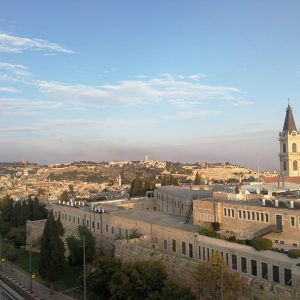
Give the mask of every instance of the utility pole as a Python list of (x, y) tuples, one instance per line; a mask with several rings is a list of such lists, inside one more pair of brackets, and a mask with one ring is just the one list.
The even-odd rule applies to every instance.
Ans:
[(30, 290), (32, 293), (32, 260), (31, 249), (31, 245), (29, 245), (29, 266), (30, 282)]
[(1, 273), (3, 271), (2, 258), (2, 237), (0, 234), (0, 252), (1, 266)]
[(86, 297), (86, 264), (85, 249), (85, 237), (86, 236), (82, 235), (83, 247), (83, 272), (84, 288), (84, 300), (88, 299)]

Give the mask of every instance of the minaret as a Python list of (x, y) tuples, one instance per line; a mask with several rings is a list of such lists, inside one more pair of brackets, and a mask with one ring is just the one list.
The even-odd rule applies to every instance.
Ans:
[(300, 169), (299, 171), (300, 163), (300, 130), (298, 133), (296, 126), (291, 106), (288, 103), (283, 129), (279, 134), (280, 150), (279, 156), (280, 160), (280, 176), (287, 176), (291, 177), (300, 176)]

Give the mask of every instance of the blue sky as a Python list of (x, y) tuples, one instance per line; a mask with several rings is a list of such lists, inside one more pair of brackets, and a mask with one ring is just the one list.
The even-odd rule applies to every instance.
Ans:
[(299, 88), (300, 84), (300, 20), (298, 14), (300, 10), (300, 1), (262, 1), (173, 1), (112, 1), (11, 1), (2, 2), (0, 13), (0, 161), (18, 161), (22, 159), (44, 163), (80, 160), (139, 160), (148, 152), (150, 158), (185, 162), (204, 161), (228, 161), (251, 167), (256, 167), (256, 156), (258, 151), (263, 169), (277, 169), (278, 133), (282, 128), (287, 101), (290, 97), (297, 124), (300, 118)]

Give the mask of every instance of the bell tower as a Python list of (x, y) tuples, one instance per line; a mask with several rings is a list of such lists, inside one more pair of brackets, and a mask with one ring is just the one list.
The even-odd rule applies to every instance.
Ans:
[(279, 156), (280, 162), (280, 175), (282, 176), (295, 177), (300, 176), (300, 131), (297, 131), (292, 109), (289, 103), (286, 110), (286, 114), (283, 129), (279, 134), (280, 150)]

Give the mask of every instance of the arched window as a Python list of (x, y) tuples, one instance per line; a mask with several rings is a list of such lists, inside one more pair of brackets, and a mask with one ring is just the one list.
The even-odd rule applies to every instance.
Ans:
[(297, 171), (298, 169), (298, 162), (297, 161), (293, 161), (293, 171)]
[(293, 143), (292, 146), (292, 152), (297, 152), (297, 147), (296, 143)]
[(283, 143), (283, 153), (286, 153), (286, 145), (287, 144)]

